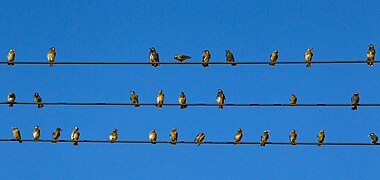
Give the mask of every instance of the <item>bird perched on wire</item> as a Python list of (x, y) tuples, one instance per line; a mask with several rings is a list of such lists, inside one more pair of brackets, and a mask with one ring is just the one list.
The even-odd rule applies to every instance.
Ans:
[(118, 132), (117, 134), (118, 130), (118, 129), (115, 128), (109, 135), (109, 139), (111, 143), (112, 143), (116, 141), (118, 137)]
[(140, 106), (139, 103), (138, 96), (139, 95), (135, 94), (135, 91), (131, 91), (131, 93), (130, 97), (131, 103), (135, 105), (135, 107), (139, 107)]
[(38, 108), (42, 108), (45, 106), (40, 102), (42, 102), (42, 98), (40, 96), (36, 91), (34, 94), (34, 102), (37, 103), (38, 103)]
[(378, 136), (376, 135), (374, 134), (376, 133), (371, 133), (367, 136), (371, 137), (371, 142), (372, 144), (376, 144), (378, 140)]
[(278, 58), (278, 54), (279, 52), (280, 51), (276, 50), (272, 52), (270, 56), (270, 60), (269, 65), (271, 66), (275, 66), (275, 64)]
[(325, 135), (323, 128), (322, 130), (320, 130), (317, 136), (318, 137), (318, 141), (317, 145), (320, 146), (322, 146), (320, 145), (324, 143)]
[(149, 56), (149, 60), (152, 64), (153, 67), (157, 67), (159, 66), (158, 61), (159, 63), (159, 55), (156, 51), (154, 47), (150, 47), (152, 48), (148, 48), (150, 49)]
[(209, 51), (210, 50), (204, 50), (202, 54), (202, 63), (203, 61), (202, 66), (206, 68), (207, 66), (208, 68), (208, 63), (211, 57), (211, 55)]
[(52, 143), (57, 143), (58, 140), (60, 136), (60, 131), (61, 133), (62, 129), (58, 127), (53, 131), (52, 136)]
[(290, 100), (289, 104), (293, 106), (296, 105), (297, 99), (296, 95), (295, 94), (291, 94)]
[(226, 98), (225, 99), (225, 95), (224, 95), (222, 90), (220, 89), (218, 89), (217, 92), (216, 101), (219, 106), (220, 109), (223, 109), (223, 105)]
[(164, 102), (164, 95), (162, 91), (163, 90), (159, 90), (158, 94), (157, 92), (156, 101), (156, 105), (154, 105), (158, 108), (162, 108), (162, 106)]
[(76, 141), (72, 144), (75, 146), (79, 145), (78, 144), (79, 136), (80, 136), (79, 129), (78, 127), (75, 127), (71, 134), (71, 140)]
[(152, 144), (156, 144), (156, 141), (157, 137), (156, 130), (154, 129), (152, 130), (151, 130), (148, 136), (150, 141)]
[(260, 146), (265, 146), (265, 144), (269, 138), (269, 134), (267, 133), (271, 132), (269, 130), (265, 130), (261, 136)]
[(194, 141), (198, 143), (198, 147), (199, 146), (204, 142), (205, 134), (201, 132), (199, 132), (196, 136), (194, 140)]
[(311, 67), (311, 65), (313, 54), (311, 51), (313, 48), (309, 47), (311, 48), (308, 48), (306, 52), (304, 54), (304, 58), (306, 63), (306, 67)]
[(176, 145), (176, 144), (178, 137), (178, 133), (176, 128), (172, 128), (172, 129), (169, 135), (170, 135), (170, 144), (175, 145)]
[(184, 93), (185, 92), (181, 92), (181, 93), (178, 98), (178, 103), (180, 104), (180, 108), (183, 109), (187, 107), (186, 102), (186, 97)]
[(352, 109), (352, 110), (356, 111), (357, 110), (357, 106), (359, 102), (359, 93), (357, 92), (355, 92), (351, 99)]
[(40, 126), (35, 126), (35, 127), (32, 134), (33, 135), (33, 139), (34, 141), (38, 141), (38, 140), (40, 136)]
[(374, 64), (375, 54), (375, 50), (373, 45), (371, 44), (367, 45), (369, 46), (369, 48), (366, 55), (366, 59), (368, 66), (373, 66)]
[(11, 91), (8, 95), (7, 99), (9, 104), (9, 107), (13, 107), (13, 103), (15, 102), (16, 98), (15, 94), (12, 92)]
[(22, 144), (21, 135), (19, 129), (16, 127), (12, 127), (12, 132), (14, 139), (18, 140), (20, 144), (21, 142)]
[(15, 52), (15, 51), (16, 50), (12, 49), (8, 52), (7, 57), (8, 61), (6, 62), (8, 62), (8, 66), (14, 66)]
[(235, 62), (234, 55), (229, 51), (231, 50), (225, 50), (226, 52), (226, 61), (227, 63), (231, 63), (232, 66), (236, 66), (237, 64), (233, 62)]
[(289, 137), (290, 142), (292, 145), (296, 145), (297, 134), (295, 129), (294, 129), (290, 132)]
[(191, 58), (191, 56), (181, 54), (177, 54), (172, 58), (175, 59), (181, 62), (185, 62), (186, 60)]
[(242, 134), (243, 128), (239, 128), (237, 132), (235, 133), (234, 140), (234, 145), (235, 145), (240, 142), (243, 136), (243, 132)]
[(51, 68), (52, 67), (53, 67), (54, 62), (56, 54), (55, 49), (54, 47), (51, 47), (47, 54), (47, 58)]

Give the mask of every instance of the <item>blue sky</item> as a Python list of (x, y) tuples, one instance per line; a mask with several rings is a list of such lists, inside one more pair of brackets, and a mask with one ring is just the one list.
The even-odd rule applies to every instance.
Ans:
[[(46, 54), (51, 46), (56, 47), (57, 61), (147, 61), (149, 47), (155, 47), (159, 53), (161, 61), (170, 61), (174, 54), (181, 53), (193, 56), (192, 61), (200, 61), (202, 50), (209, 49), (212, 56), (211, 61), (221, 61), (225, 59), (224, 49), (230, 49), (237, 61), (267, 61), (271, 52), (276, 49), (280, 50), (279, 61), (302, 61), (304, 53), (308, 47), (313, 47), (314, 60), (364, 60), (369, 42), (379, 47), (379, 2), (344, 0), (318, 2), (309, 0), (299, 1), (209, 1), (187, 1), (69, 1), (7, 1), (1, 3), (0, 53), (4, 60), (10, 48), (16, 49), (16, 61), (46, 61)], [(315, 64), (308, 69), (303, 65), (279, 65), (274, 67), (245, 65), (232, 66), (212, 65), (206, 69), (199, 65), (162, 65), (158, 68), (153, 68), (149, 65), (93, 65), (83, 66), (55, 65), (53, 69), (46, 65), (18, 65), (14, 67), (0, 66), (0, 94), (4, 100), (10, 91), (16, 92), (17, 101), (32, 101), (33, 92), (37, 90), (45, 101), (129, 102), (130, 90), (135, 90), (141, 102), (152, 103), (159, 89), (163, 89), (166, 103), (176, 103), (176, 99), (181, 91), (185, 92), (189, 103), (214, 103), (217, 88), (223, 89), (229, 103), (287, 103), (292, 92), (297, 95), (299, 103), (349, 103), (354, 91), (360, 92), (361, 103), (378, 103), (380, 64), (370, 68), (365, 64), (327, 65)], [(9, 143), (0, 142), (0, 178), (5, 179), (106, 179), (114, 178), (143, 179), (306, 179), (334, 178), (345, 179), (373, 179), (380, 175), (378, 170), (380, 156), (378, 147), (302, 146), (248, 146), (178, 145), (174, 147), (167, 144), (148, 145), (134, 144), (80, 144), (76, 147), (66, 143)], [(0, 123), (0, 138), (12, 138), (10, 126), (18, 126), (24, 138), (31, 138), (33, 126), (41, 125), (41, 139), (50, 139), (52, 131), (57, 127), (63, 128), (62, 138), (68, 139), (74, 126), (80, 127), (81, 139), (106, 139), (113, 128), (119, 128), (119, 139), (141, 140), (146, 139), (150, 129), (157, 129), (158, 140), (167, 140), (172, 127), (177, 127), (180, 140), (192, 140), (199, 131), (205, 132), (207, 141), (232, 141), (234, 134), (239, 127), (244, 128), (243, 141), (258, 141), (262, 132), (267, 129), (271, 130), (270, 141), (288, 141), (288, 135), (291, 129), (298, 129), (298, 141), (315, 141), (319, 129), (325, 129), (327, 141), (369, 142), (367, 135), (371, 132), (379, 133), (378, 117), (379, 111), (377, 107), (360, 107), (356, 113), (345, 107), (227, 107), (221, 110), (215, 107), (190, 107), (185, 110), (175, 107), (166, 107), (159, 109), (152, 107), (96, 106), (47, 106), (40, 110), (34, 106), (16, 105), (12, 110), (3, 104), (0, 109), (2, 115)]]

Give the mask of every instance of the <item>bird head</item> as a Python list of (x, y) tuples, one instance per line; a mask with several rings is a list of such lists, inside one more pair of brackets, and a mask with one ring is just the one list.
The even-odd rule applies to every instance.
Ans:
[(13, 130), (17, 129), (17, 127), (12, 126), (11, 129)]
[(178, 54), (174, 56), (173, 59), (177, 59), (178, 58)]
[(136, 92), (132, 90), (131, 92), (130, 90), (131, 94), (134, 94)]
[(265, 130), (264, 133), (269, 133), (271, 131), (269, 130)]
[(370, 137), (371, 137), (375, 135), (375, 133), (371, 133), (367, 136)]
[(221, 93), (224, 92), (220, 89), (217, 90), (218, 93)]
[(159, 89), (159, 93), (162, 93), (164, 91), (160, 90)]
[(241, 132), (244, 130), (243, 128), (239, 128), (238, 131)]
[(324, 133), (324, 129), (323, 129), (319, 131), (321, 132), (319, 133)]
[(34, 92), (34, 96), (38, 96), (38, 93), (36, 92)]
[(39, 129), (41, 127), (39, 126), (35, 126), (35, 129)]
[(181, 92), (181, 95), (184, 95), (184, 92)]
[(276, 53), (279, 53), (279, 51), (277, 50), (273, 51)]
[(297, 131), (294, 129), (290, 132), (295, 133)]
[(51, 47), (50, 49), (51, 51), (55, 51), (55, 47)]
[(295, 94), (291, 94), (291, 96), (295, 96)]
[(355, 92), (354, 95), (359, 95), (359, 93), (357, 92)]
[(12, 48), (11, 50), (10, 48), (10, 52), (13, 53), (16, 51)]
[(172, 131), (176, 131), (177, 129), (176, 128), (172, 128)]
[(225, 49), (226, 53), (229, 53), (231, 51), (226, 49), (226, 51)]
[(204, 50), (203, 52), (208, 53), (209, 51), (208, 50)]
[(375, 47), (372, 45), (374, 44), (372, 44), (367, 45), (371, 48)]
[(62, 131), (62, 129), (60, 128), (56, 128), (57, 131)]
[(310, 51), (314, 48), (310, 47), (306, 50), (309, 51)]
[(151, 132), (155, 133), (156, 131), (154, 128)]
[(155, 51), (155, 49), (156, 48), (153, 47), (149, 48), (151, 51)]
[(113, 132), (117, 132), (118, 130), (116, 127), (113, 131)]
[(75, 127), (74, 130), (79, 130), (79, 128), (77, 127)]

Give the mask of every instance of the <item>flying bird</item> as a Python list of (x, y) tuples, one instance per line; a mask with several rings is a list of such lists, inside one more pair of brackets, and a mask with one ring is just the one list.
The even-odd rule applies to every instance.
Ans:
[(21, 142), (22, 144), (21, 135), (19, 129), (16, 127), (12, 127), (12, 131), (14, 139), (18, 140), (20, 144)]
[(204, 50), (202, 54), (202, 63), (203, 61), (202, 66), (206, 68), (207, 66), (208, 68), (208, 63), (211, 57), (211, 55), (209, 51), (210, 50)]
[(223, 105), (226, 98), (225, 99), (225, 95), (224, 95), (222, 90), (220, 89), (218, 89), (217, 92), (216, 101), (219, 106), (220, 109), (223, 109)]
[(367, 45), (369, 46), (369, 48), (366, 55), (366, 59), (368, 66), (373, 66), (374, 64), (375, 54), (375, 50), (373, 45), (371, 44)]
[(79, 145), (78, 144), (79, 136), (80, 136), (79, 129), (78, 127), (75, 127), (71, 134), (71, 140), (76, 141), (72, 144), (75, 146)]
[(14, 104), (13, 103), (15, 102), (16, 98), (15, 94), (12, 92), (11, 91), (8, 95), (7, 99), (9, 104), (9, 107), (13, 107)]
[(40, 126), (35, 126), (35, 127), (32, 134), (33, 135), (33, 139), (34, 141), (38, 141), (38, 140), (40, 136), (40, 128), (39, 130)]
[(242, 134), (243, 129), (241, 128), (239, 128), (234, 137), (234, 145), (235, 145), (240, 142), (243, 136), (243, 132)]
[(278, 54), (279, 52), (280, 51), (276, 50), (272, 52), (270, 56), (270, 60), (269, 65), (271, 66), (275, 66), (275, 64), (278, 58)]
[(265, 130), (261, 136), (260, 146), (265, 146), (265, 144), (269, 138), (269, 134), (267, 133), (271, 132), (269, 130)]
[(45, 106), (41, 103), (42, 101), (42, 99), (36, 91), (34, 94), (34, 102), (37, 103), (38, 103), (38, 108), (42, 108)]
[(236, 66), (238, 64), (234, 63), (235, 61), (233, 54), (229, 51), (231, 50), (225, 50), (226, 52), (226, 61), (227, 63), (231, 63), (232, 66)]
[(322, 146), (320, 145), (324, 143), (325, 135), (323, 128), (322, 130), (320, 130), (317, 136), (318, 137), (318, 141), (317, 145), (320, 146)]
[(61, 128), (59, 128), (59, 127), (55, 129), (52, 134), (52, 143), (57, 143), (58, 140), (60, 136), (60, 132), (62, 131)]
[(51, 47), (47, 54), (47, 58), (49, 63), (50, 63), (50, 67), (53, 67), (54, 62), (56, 54), (55, 49), (54, 47)]
[(359, 102), (359, 93), (357, 92), (355, 92), (351, 99), (352, 109), (352, 110), (356, 111), (357, 110), (357, 106)]
[(289, 104), (293, 106), (296, 105), (297, 100), (297, 96), (296, 98), (295, 94), (291, 94), (290, 100)]
[(295, 129), (294, 129), (290, 132), (289, 137), (290, 142), (292, 145), (296, 145), (297, 134)]
[(367, 136), (371, 137), (371, 142), (372, 144), (376, 144), (378, 140), (378, 136), (376, 135), (374, 134), (376, 133), (371, 133)]
[(156, 130), (154, 129), (150, 131), (149, 136), (148, 136), (150, 141), (152, 144), (156, 144), (157, 134), (156, 135)]
[(191, 56), (181, 54), (177, 54), (172, 58), (175, 59), (181, 62), (185, 62), (186, 60), (191, 58)]
[(6, 62), (8, 62), (8, 66), (14, 66), (15, 52), (15, 51), (16, 50), (12, 49), (8, 52), (7, 57), (8, 61)]
[(162, 108), (162, 106), (164, 102), (164, 93), (163, 95), (162, 90), (158, 90), (160, 91), (157, 93), (156, 101), (156, 105), (154, 105), (158, 108)]
[(306, 63), (306, 67), (311, 67), (311, 65), (313, 54), (311, 51), (313, 48), (309, 47), (311, 48), (308, 48), (306, 52), (304, 54), (304, 58)]
[(135, 107), (139, 107), (140, 105), (139, 106), (138, 96), (139, 95), (135, 94), (135, 91), (131, 91), (131, 93), (130, 97), (131, 103), (135, 105)]
[(159, 66), (158, 61), (159, 63), (159, 55), (156, 51), (154, 47), (150, 47), (152, 48), (148, 48), (150, 49), (149, 56), (149, 60), (152, 64), (153, 67), (157, 67)]
[(118, 129), (115, 128), (109, 135), (109, 139), (111, 143), (115, 142), (117, 140), (118, 136), (117, 131), (118, 133)]
[(170, 133), (170, 144), (175, 145), (176, 145), (177, 140), (178, 136), (177, 129), (176, 128), (172, 128), (171, 132)]
[(199, 132), (196, 136), (194, 140), (194, 141), (198, 143), (198, 147), (199, 146), (204, 142), (205, 134), (201, 132)]
[(187, 107), (186, 102), (186, 97), (184, 93), (185, 92), (181, 92), (181, 93), (178, 98), (178, 103), (180, 104), (180, 108), (183, 109)]

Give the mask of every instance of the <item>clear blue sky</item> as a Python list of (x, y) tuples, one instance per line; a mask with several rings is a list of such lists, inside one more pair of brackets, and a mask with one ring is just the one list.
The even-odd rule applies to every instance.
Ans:
[[(51, 46), (56, 47), (57, 56), (56, 61), (147, 61), (148, 48), (154, 46), (159, 53), (161, 61), (170, 61), (174, 54), (181, 53), (193, 56), (192, 61), (200, 61), (202, 49), (210, 49), (212, 61), (225, 60), (225, 49), (230, 49), (237, 61), (267, 61), (271, 52), (276, 49), (280, 50), (279, 61), (302, 61), (305, 50), (313, 46), (314, 60), (364, 60), (369, 42), (380, 48), (379, 1), (366, 1), (342, 0), (317, 2), (309, 0), (297, 1), (190, 1), (65, 1), (7, 1), (1, 3), (0, 53), (3, 61), (10, 48), (16, 49), (16, 61), (46, 61), (46, 53)], [(9, 91), (15, 91), (18, 101), (32, 101), (33, 92), (38, 90), (44, 101), (79, 101), (128, 102), (130, 90), (135, 90), (142, 102), (153, 103), (158, 89), (163, 89), (167, 103), (175, 103), (180, 91), (185, 91), (189, 103), (214, 103), (217, 89), (222, 88), (229, 103), (287, 103), (291, 93), (295, 93), (300, 103), (349, 103), (354, 91), (360, 92), (361, 103), (379, 103), (379, 86), (380, 63), (370, 68), (365, 64), (343, 65), (314, 65), (308, 69), (303, 65), (256, 66), (240, 65), (236, 67), (213, 65), (206, 69), (199, 65), (174, 66), (165, 64), (155, 69), (148, 65), (129, 66), (75, 66), (55, 65), (53, 69), (46, 65), (18, 65), (14, 67), (0, 66), (0, 94), (5, 101)], [(324, 178), (353, 179), (376, 179), (380, 174), (378, 170), (380, 155), (378, 147), (300, 146), (248, 146), (178, 145), (174, 147), (167, 144), (148, 145), (134, 144), (79, 144), (78, 148), (66, 143), (57, 144), (43, 143), (2, 143), (0, 145), (0, 179), (153, 179), (318, 179)], [(113, 128), (119, 128), (119, 138), (131, 140), (146, 139), (150, 129), (157, 129), (158, 140), (167, 140), (170, 129), (176, 127), (179, 133), (179, 140), (193, 140), (197, 132), (203, 131), (208, 141), (231, 141), (238, 127), (245, 128), (243, 141), (258, 141), (261, 133), (266, 129), (270, 129), (270, 141), (288, 141), (288, 134), (293, 128), (298, 130), (298, 141), (315, 141), (317, 132), (321, 129), (325, 129), (327, 141), (369, 142), (368, 133), (374, 132), (379, 134), (379, 107), (360, 107), (356, 113), (348, 107), (227, 107), (221, 110), (215, 107), (190, 107), (185, 110), (175, 107), (166, 107), (159, 109), (144, 106), (139, 108), (129, 107), (47, 106), (43, 109), (38, 109), (34, 106), (17, 105), (12, 109), (1, 105), (0, 138), (12, 138), (11, 126), (19, 127), (23, 137), (30, 139), (34, 125), (41, 125), (41, 139), (50, 139), (52, 131), (57, 127), (63, 128), (62, 138), (68, 139), (74, 126), (80, 127), (81, 139), (106, 139)]]

